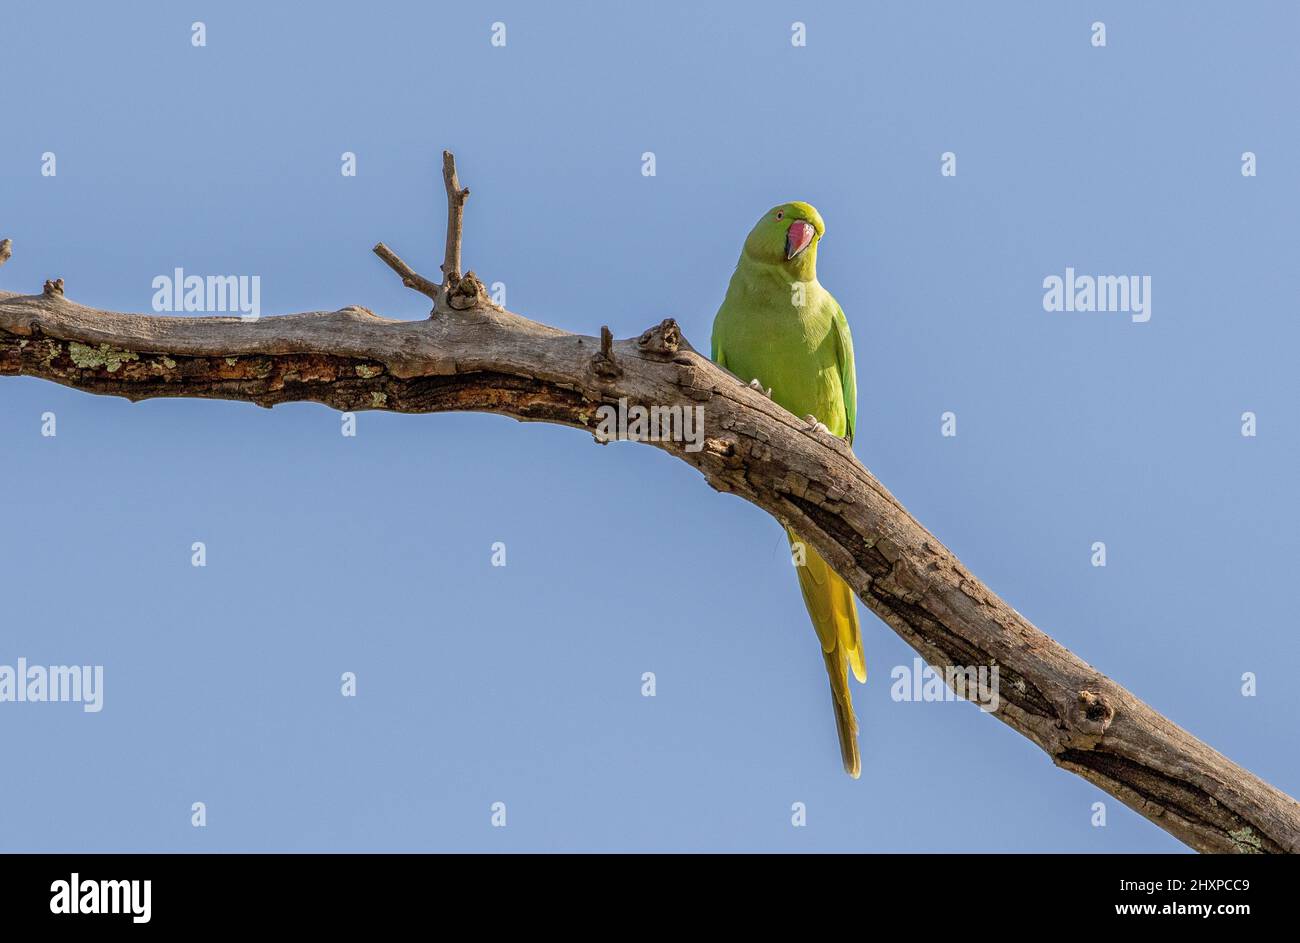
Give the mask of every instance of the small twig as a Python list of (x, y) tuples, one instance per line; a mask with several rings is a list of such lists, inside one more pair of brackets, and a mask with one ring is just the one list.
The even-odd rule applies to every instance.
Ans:
[(454, 155), (449, 151), (443, 151), (443, 174), (448, 200), (448, 219), (444, 262), (442, 266), (443, 277), (443, 285), (449, 289), (454, 288), (461, 277), (461, 250), (465, 199), (471, 194), (468, 188), (461, 189), (457, 174)]
[(436, 303), (439, 297), (439, 286), (412, 270), (406, 263), (384, 244), (380, 242), (374, 246), (373, 251), (401, 278), (404, 285), (425, 295)]
[(597, 376), (605, 380), (612, 380), (622, 375), (623, 371), (617, 361), (613, 352), (613, 336), (608, 326), (602, 326), (600, 349), (592, 358), (592, 369)]
[(52, 280), (45, 280), (43, 288), (43, 294), (47, 296), (63, 296), (65, 285), (62, 277)]
[(12, 256), (12, 242), (8, 237), (0, 241), (0, 267)]
[(372, 249), (401, 278), (404, 285), (425, 295), (434, 301), (434, 314), (447, 308), (466, 310), (486, 303), (486, 292), (480, 280), (471, 273), (462, 274), (460, 269), (464, 206), (470, 190), (460, 187), (452, 152), (443, 151), (443, 173), (448, 199), (448, 221), (444, 262), (441, 268), (443, 275), (442, 285), (438, 285), (417, 273), (381, 242)]

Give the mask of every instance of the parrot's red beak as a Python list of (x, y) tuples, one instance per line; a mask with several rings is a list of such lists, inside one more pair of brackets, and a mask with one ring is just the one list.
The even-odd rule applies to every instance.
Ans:
[(787, 260), (792, 259), (801, 253), (812, 241), (815, 235), (815, 229), (813, 225), (803, 220), (795, 220), (789, 227), (786, 240)]

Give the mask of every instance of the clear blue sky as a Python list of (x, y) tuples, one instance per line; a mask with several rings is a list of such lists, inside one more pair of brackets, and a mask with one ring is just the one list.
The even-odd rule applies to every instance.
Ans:
[[(491, 4), (6, 3), (0, 13), (5, 92), (0, 157), (0, 233), (16, 243), (0, 289), (29, 292), (58, 275), (75, 301), (147, 313), (156, 274), (260, 274), (264, 315), (362, 304), (390, 317), (421, 318), (428, 309), (369, 252), (379, 239), (433, 275), (446, 218), (437, 155), (451, 147), (471, 188), (464, 260), (488, 281), (504, 281), (511, 309), (569, 330), (632, 335), (670, 315), (701, 348), (745, 234), (766, 207), (791, 198), (814, 202), (828, 222), (818, 273), (849, 315), (860, 368), (858, 455), (976, 574), (1053, 637), (1222, 752), (1292, 794), (1300, 793), (1295, 577), (1298, 555), (1296, 314), (1297, 8), (1294, 3)], [(841, 773), (825, 676), (777, 524), (752, 506), (709, 490), (690, 467), (652, 449), (492, 416), (361, 414), (355, 439), (327, 407), (96, 398), (33, 379), (0, 379), (1, 663), (103, 664), (105, 708), (0, 703), (0, 850), (628, 850), (1161, 851), (1183, 847), (968, 704), (892, 702), (888, 673), (914, 653), (864, 609), (869, 684), (855, 689), (865, 761), (860, 782)], [(1065, 271), (1152, 276), (1152, 317), (1042, 310), (1042, 280)], [(342, 672), (357, 673), (358, 697), (339, 696)], [(207, 48), (190, 46), (192, 21), (207, 23)], [(942, 412), (957, 413), (958, 437), (940, 436)], [(207, 543), (208, 567), (190, 566), (192, 542)], [(791, 827), (791, 803), (807, 803), (808, 827)], [(1241, 152), (1257, 153), (1258, 177), (1241, 176)], [(207, 803), (208, 827), (190, 827), (193, 802)], [(490, 827), (494, 801), (507, 803), (508, 827)], [(1239, 434), (1245, 410), (1258, 414), (1258, 437)], [(940, 176), (942, 152), (957, 153), (957, 177)], [(492, 542), (507, 543), (507, 567), (490, 566)], [(507, 23), (507, 46), (489, 44), (492, 22)], [(39, 434), (44, 411), (57, 414), (57, 438)], [(807, 23), (807, 47), (791, 47), (794, 20)], [(640, 696), (644, 671), (657, 673), (657, 697)], [(357, 154), (357, 177), (340, 175), (342, 152)], [(1107, 47), (1090, 45), (1093, 21), (1106, 22)], [(642, 152), (656, 152), (657, 176), (641, 176)], [(1089, 824), (1097, 800), (1107, 801), (1107, 827)], [(40, 176), (44, 152), (57, 154), (57, 177)], [(1240, 694), (1245, 671), (1258, 674), (1258, 696)], [(1109, 565), (1089, 563), (1100, 539)]]

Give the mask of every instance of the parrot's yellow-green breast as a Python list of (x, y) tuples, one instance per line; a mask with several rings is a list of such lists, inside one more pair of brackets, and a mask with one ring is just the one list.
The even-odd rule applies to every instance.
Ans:
[(834, 297), (816, 281), (816, 255), (826, 226), (817, 210), (805, 202), (790, 202), (771, 208), (755, 225), (747, 237), (724, 300), (715, 318), (712, 343), (713, 359), (744, 380), (758, 379), (772, 394), (774, 400), (798, 416), (814, 415), (836, 435), (852, 437), (856, 408), (856, 385), (851, 341), (845, 317)]

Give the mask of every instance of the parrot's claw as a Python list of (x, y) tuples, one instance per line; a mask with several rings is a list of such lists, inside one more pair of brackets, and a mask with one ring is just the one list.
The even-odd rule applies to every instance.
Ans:
[(806, 431), (813, 433), (819, 433), (830, 434), (830, 430), (814, 416), (810, 414), (802, 417), (807, 424)]
[(761, 393), (770, 399), (772, 396), (772, 388), (765, 388), (761, 382), (756, 378), (750, 381), (748, 385), (751, 388)]

